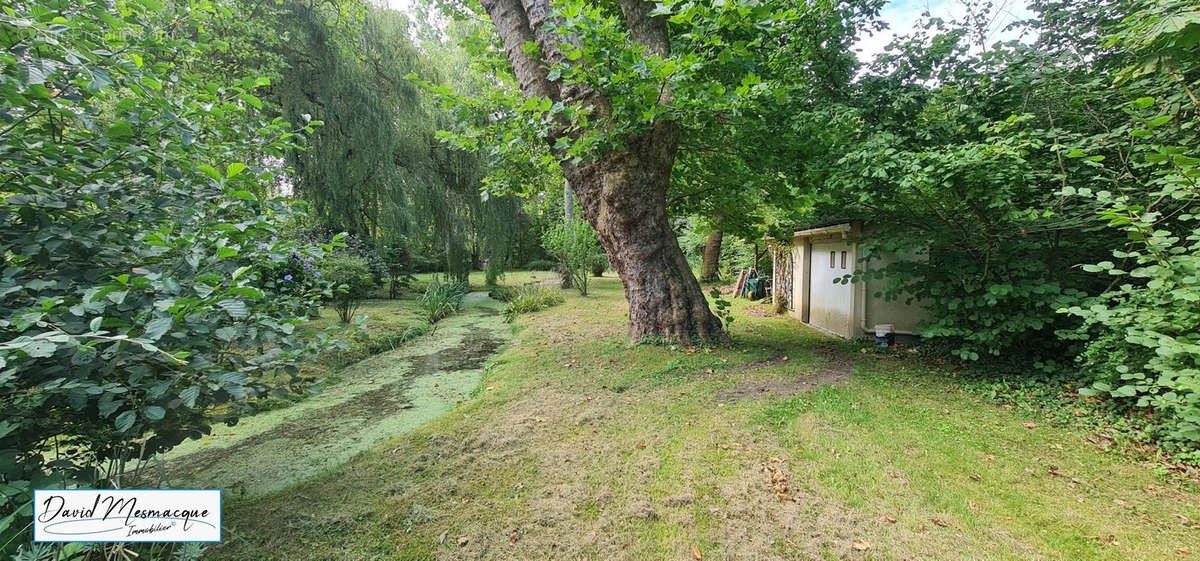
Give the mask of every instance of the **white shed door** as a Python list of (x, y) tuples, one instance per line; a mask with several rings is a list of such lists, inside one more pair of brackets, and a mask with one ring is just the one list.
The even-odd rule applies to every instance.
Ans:
[(854, 272), (854, 259), (850, 246), (842, 240), (825, 242), (815, 242), (812, 246), (810, 324), (847, 337), (852, 335), (852, 285), (847, 283), (835, 284), (833, 280)]

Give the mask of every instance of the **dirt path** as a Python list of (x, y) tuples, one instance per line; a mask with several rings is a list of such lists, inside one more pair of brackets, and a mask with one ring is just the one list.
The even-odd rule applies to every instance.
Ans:
[(241, 420), (236, 426), (217, 425), (208, 438), (185, 442), (165, 457), (166, 485), (173, 487), (221, 487), (227, 499), (251, 498), (277, 491), (348, 463), (353, 457), (448, 411), (467, 398), (480, 382), (483, 365), (508, 337), (510, 331), (499, 312), (501, 304), (488, 298), (484, 292), (469, 293), (459, 313), (438, 323), (437, 331), (393, 351), (385, 352), (348, 367), (340, 373), (340, 381), (319, 394), (290, 407), (261, 413)]

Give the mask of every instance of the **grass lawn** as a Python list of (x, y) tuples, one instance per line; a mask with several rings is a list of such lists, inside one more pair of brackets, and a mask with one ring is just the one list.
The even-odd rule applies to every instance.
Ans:
[(284, 491), (226, 509), (227, 542), (210, 550), (210, 558), (243, 560), (492, 559), (536, 560), (853, 559), (1193, 559), (1200, 555), (1200, 493), (1189, 485), (1163, 479), (1147, 466), (1101, 450), (1081, 432), (982, 401), (958, 389), (948, 374), (911, 359), (878, 357), (740, 301), (735, 306), (734, 347), (708, 350), (626, 345), (626, 310), (620, 285), (612, 278), (597, 279), (587, 299), (570, 292), (564, 305), (519, 318), (514, 339), (490, 365), (475, 396), (447, 414), (360, 457), (343, 468)]
[[(498, 284), (509, 286), (519, 286), (524, 284), (544, 281), (550, 279), (559, 279), (558, 273), (551, 271), (508, 271), (499, 279)], [(473, 271), (469, 273), (468, 282), (471, 290), (486, 290), (485, 274), (481, 271)], [(419, 273), (414, 275), (415, 279), (413, 290), (419, 291), (435, 278), (444, 278), (443, 274), (427, 273)], [(386, 295), (385, 291), (380, 295)]]

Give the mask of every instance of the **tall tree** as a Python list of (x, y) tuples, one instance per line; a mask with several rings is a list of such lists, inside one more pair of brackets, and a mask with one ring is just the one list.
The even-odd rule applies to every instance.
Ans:
[[(481, 127), (490, 129), (497, 118), (514, 117), (529, 139), (541, 138), (548, 148), (536, 161), (559, 163), (578, 196), (583, 215), (593, 225), (624, 284), (630, 307), (630, 333), (633, 339), (650, 338), (686, 341), (722, 341), (726, 336), (710, 310), (669, 226), (673, 181), (683, 144), (696, 130), (718, 140), (723, 130), (762, 130), (761, 106), (818, 100), (827, 92), (811, 87), (797, 99), (783, 81), (768, 84), (761, 76), (770, 74), (778, 45), (805, 44), (791, 60), (806, 73), (821, 74), (830, 66), (853, 67), (853, 58), (839, 52), (846, 34), (820, 22), (833, 20), (846, 29), (860, 24), (861, 5), (878, 4), (878, 0), (849, 2), (855, 8), (845, 11), (843, 3), (784, 0), (723, 2), (719, 3), (568, 0), (552, 4), (546, 0), (484, 0), (483, 6), (494, 24), (520, 96), (509, 107), (475, 112)], [(753, 201), (754, 193), (733, 182), (722, 181), (702, 187), (722, 196), (732, 192)], [(514, 134), (491, 131), (492, 146), (512, 146)], [(468, 135), (464, 142), (480, 144), (480, 137)], [(701, 186), (700, 177), (689, 184)]]
[[(666, 210), (666, 194), (678, 144), (678, 128), (673, 121), (664, 119), (623, 135), (620, 148), (608, 149), (597, 157), (563, 162), (563, 171), (578, 197), (584, 215), (599, 235), (602, 244), (622, 280), (630, 307), (630, 334), (633, 339), (654, 338), (683, 341), (722, 341), (725, 337), (719, 320), (712, 314), (669, 225)], [(600, 116), (613, 116), (613, 101), (606, 93), (582, 81), (563, 83), (550, 75), (552, 65), (568, 62), (568, 49), (553, 22), (550, 0), (483, 0), (483, 5), (497, 29), (521, 90), (528, 97), (549, 99), (554, 103), (583, 106)], [(628, 38), (646, 55), (664, 59), (671, 53), (666, 18), (652, 13), (655, 4), (641, 0), (619, 0)], [(552, 142), (577, 133), (562, 125), (550, 137)], [(672, 93), (665, 83), (655, 103), (668, 103)], [(536, 45), (537, 49), (525, 49), (527, 44)]]

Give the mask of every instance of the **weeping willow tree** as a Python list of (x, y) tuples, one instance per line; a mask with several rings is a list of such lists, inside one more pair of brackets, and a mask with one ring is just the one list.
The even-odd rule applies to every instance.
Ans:
[(311, 203), (314, 217), (327, 227), (343, 230), (385, 246), (405, 239), (415, 250), (440, 255), (446, 272), (460, 280), (485, 259), (493, 273), (506, 267), (521, 206), (509, 197), (483, 197), (480, 182), (487, 171), (477, 155), (455, 149), (437, 139), (436, 132), (448, 117), (404, 77), (412, 72), (434, 77), (439, 73), (426, 55), (411, 42), (408, 20), (400, 13), (357, 2), (311, 4), (287, 3), (281, 15), (286, 39), (278, 43), (284, 67), (274, 93), (285, 119), (300, 123), (311, 118), (324, 122), (308, 143), (307, 150), (293, 153), (289, 162), (296, 171), (295, 195)]

